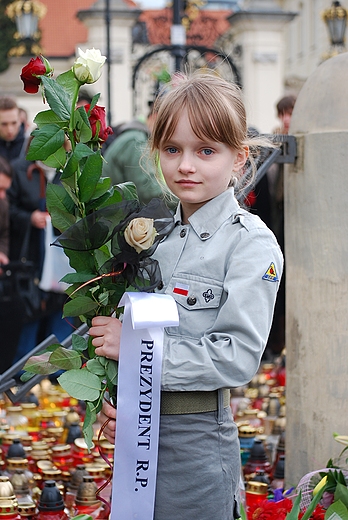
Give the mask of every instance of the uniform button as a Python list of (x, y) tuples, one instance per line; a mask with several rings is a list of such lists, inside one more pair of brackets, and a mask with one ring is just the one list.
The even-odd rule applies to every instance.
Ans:
[(163, 281), (160, 281), (157, 287), (158, 290), (162, 290), (164, 286)]
[(196, 304), (197, 300), (196, 297), (192, 296), (193, 297), (188, 297), (187, 300), (188, 305), (192, 306)]
[(202, 239), (208, 238), (210, 235), (208, 232), (203, 232), (205, 233), (201, 233), (200, 236)]
[(182, 229), (180, 232), (180, 237), (183, 238), (186, 236), (186, 229)]

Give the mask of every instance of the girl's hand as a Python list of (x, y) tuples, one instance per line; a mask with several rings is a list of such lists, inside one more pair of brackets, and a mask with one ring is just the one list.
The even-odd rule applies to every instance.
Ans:
[(92, 319), (92, 326), (89, 330), (89, 334), (94, 337), (92, 341), (92, 345), (95, 346), (95, 353), (100, 356), (115, 360), (119, 359), (120, 340), (122, 324), (117, 318), (111, 317), (97, 316)]
[[(99, 415), (99, 420), (102, 427), (102, 432), (105, 437), (110, 443), (115, 444), (116, 416), (116, 409), (111, 405), (104, 400), (102, 409)], [(103, 426), (105, 423), (105, 427)]]

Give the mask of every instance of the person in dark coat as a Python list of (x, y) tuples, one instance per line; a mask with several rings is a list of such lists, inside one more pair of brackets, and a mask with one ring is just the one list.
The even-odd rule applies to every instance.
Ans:
[[(43, 163), (28, 161), (24, 158), (19, 158), (12, 162), (12, 166), (15, 173), (12, 185), (8, 192), (10, 207), (10, 259), (14, 261), (20, 259), (22, 252), (22, 246), (27, 232), (30, 232), (28, 252), (26, 252), (28, 260), (34, 262), (37, 268), (36, 275), (40, 280), (44, 256), (44, 230), (46, 226), (46, 218), (48, 214), (45, 206), (46, 182), (59, 182), (59, 176), (55, 169), (46, 167)], [(39, 291), (40, 296), (38, 309), (34, 309), (31, 317), (25, 316), (21, 336), (19, 340), (15, 361), (33, 349), (33, 348), (50, 334), (55, 334), (60, 342), (73, 332), (72, 325), (62, 318), (62, 309), (67, 297), (63, 294), (51, 292)]]
[[(7, 196), (7, 191), (11, 185), (12, 181), (12, 169), (9, 163), (4, 158), (0, 156), (0, 266), (8, 263), (9, 261), (8, 254), (9, 256), (9, 208)], [(1, 273), (1, 266), (0, 268), (0, 275)]]
[(3, 268), (9, 264), (9, 207), (7, 191), (11, 185), (13, 172), (11, 167), (7, 160), (0, 156), (0, 321), (1, 325), (0, 354), (0, 373), (2, 373), (11, 366), (19, 337), (16, 314), (20, 304), (19, 296), (11, 291), (11, 284), (8, 280), (7, 274), (8, 268)]
[(26, 150), (27, 138), (24, 125), (21, 121), (19, 108), (15, 100), (9, 97), (0, 97), (0, 155), (10, 162), (20, 156), (24, 156)]

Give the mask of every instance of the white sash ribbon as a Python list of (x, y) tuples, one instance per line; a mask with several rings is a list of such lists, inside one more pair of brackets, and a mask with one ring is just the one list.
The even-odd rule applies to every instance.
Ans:
[(120, 349), (118, 382), (116, 431), (111, 509), (111, 520), (153, 520), (156, 482), (159, 429), (161, 377), (164, 326), (178, 326), (179, 320), (175, 301), (170, 295), (128, 292), (121, 298), (120, 305), (125, 307), (122, 329)]

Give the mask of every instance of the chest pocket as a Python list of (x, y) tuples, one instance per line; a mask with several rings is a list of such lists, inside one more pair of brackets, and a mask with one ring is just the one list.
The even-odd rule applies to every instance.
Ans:
[(172, 336), (182, 336), (200, 338), (215, 322), (218, 311), (220, 307), (223, 290), (222, 284), (214, 280), (200, 277), (188, 276), (177, 277), (173, 276), (165, 292), (173, 296), (177, 303), (179, 315), (179, 326), (166, 328), (167, 333)]

